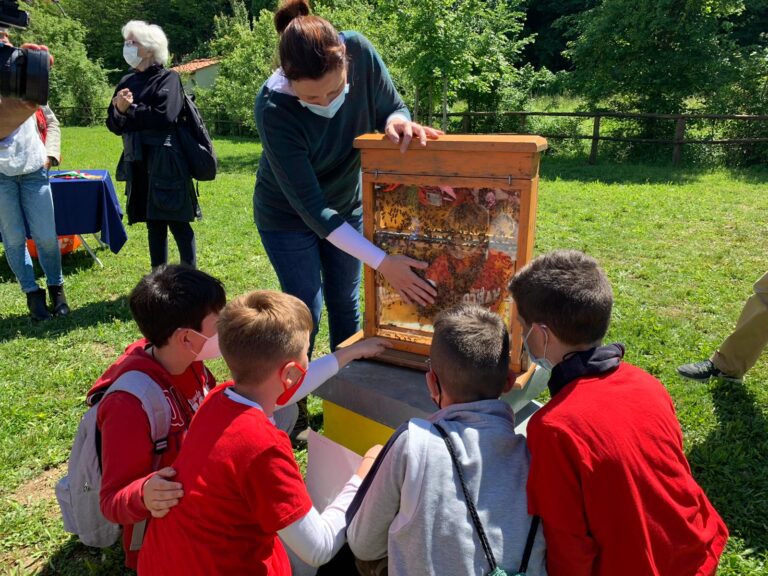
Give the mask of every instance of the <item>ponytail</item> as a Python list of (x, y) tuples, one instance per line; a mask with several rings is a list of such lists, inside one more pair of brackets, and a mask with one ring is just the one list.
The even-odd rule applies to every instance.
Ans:
[(310, 13), (309, 3), (305, 0), (286, 0), (276, 12), (274, 16), (274, 23), (278, 33), (281, 35), (290, 23), (296, 18), (303, 16), (308, 16)]
[(290, 80), (319, 79), (328, 72), (343, 67), (345, 63), (345, 48), (336, 29), (325, 19), (312, 15), (307, 0), (285, 0), (275, 14), (274, 23), (280, 36), (279, 47), (279, 57), (284, 76)]

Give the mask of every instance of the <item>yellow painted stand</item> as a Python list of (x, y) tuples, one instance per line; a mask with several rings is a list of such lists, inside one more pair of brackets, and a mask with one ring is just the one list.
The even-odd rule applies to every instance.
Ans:
[(393, 433), (394, 429), (374, 421), (359, 414), (342, 407), (335, 403), (323, 400), (324, 422), (324, 435), (334, 441), (361, 455), (365, 453), (370, 447), (376, 444), (385, 444)]

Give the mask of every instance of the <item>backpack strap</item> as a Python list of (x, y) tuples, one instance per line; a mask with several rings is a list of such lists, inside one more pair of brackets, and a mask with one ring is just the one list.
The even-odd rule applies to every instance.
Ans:
[(149, 421), (151, 436), (154, 446), (155, 455), (161, 455), (167, 448), (167, 440), (172, 418), (170, 406), (164, 392), (164, 388), (147, 374), (137, 370), (133, 370), (124, 373), (110, 386), (104, 395), (119, 391), (130, 393), (140, 401)]
[[(141, 401), (142, 406), (149, 420), (151, 437), (154, 444), (153, 471), (159, 469), (162, 456), (168, 447), (168, 437), (172, 418), (171, 409), (164, 392), (164, 388), (144, 372), (136, 370), (125, 372), (110, 386), (104, 395), (119, 391), (130, 393)], [(147, 520), (145, 519), (133, 525), (132, 535), (129, 550), (134, 551), (139, 550), (143, 541)]]
[(44, 110), (40, 107), (38, 107), (35, 113), (36, 120), (38, 132), (44, 145), (47, 139), (48, 126), (47, 121)]
[(469, 512), (473, 523), (477, 531), (485, 555), (490, 567), (490, 573), (492, 574), (497, 570), (498, 566), (478, 515), (474, 501), (469, 492), (465, 480), (463, 470), (456, 455), (454, 446), (447, 433), (443, 427), (435, 421), (434, 425), (438, 432), (444, 440), (452, 461), (457, 472)]
[(520, 567), (517, 576), (524, 575), (527, 569), (536, 535), (540, 522), (540, 516), (534, 515), (532, 518)]

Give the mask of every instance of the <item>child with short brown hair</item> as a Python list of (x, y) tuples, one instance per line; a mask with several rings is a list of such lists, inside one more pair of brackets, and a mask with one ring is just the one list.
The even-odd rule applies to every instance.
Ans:
[[(139, 561), (140, 575), (195, 574), (250, 574), (289, 575), (291, 571), (283, 541), (305, 562), (316, 567), (330, 560), (345, 542), (345, 512), (373, 461), (374, 449), (367, 454), (358, 470), (321, 515), (313, 507), (286, 434), (275, 427), (272, 421), (273, 410), (321, 383), (333, 370), (312, 370), (323, 375), (305, 383), (312, 320), (308, 308), (295, 297), (280, 292), (256, 291), (231, 301), (222, 312), (217, 326), (221, 351), (234, 379), (211, 392), (199, 410), (174, 467), (186, 494), (167, 516), (151, 524)], [(324, 357), (337, 369), (354, 359), (380, 354), (385, 345), (380, 339), (368, 339)]]

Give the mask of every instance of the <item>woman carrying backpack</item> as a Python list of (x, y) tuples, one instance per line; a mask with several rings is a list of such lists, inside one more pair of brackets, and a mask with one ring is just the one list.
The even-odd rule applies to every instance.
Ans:
[(191, 177), (175, 132), (175, 123), (184, 106), (183, 88), (178, 74), (164, 67), (169, 57), (167, 37), (159, 26), (140, 21), (130, 21), (121, 29), (124, 39), (123, 56), (133, 70), (119, 82), (109, 109), (106, 123), (109, 130), (123, 138), (123, 150), (117, 170), (117, 179), (126, 181), (128, 224), (146, 221), (151, 265), (154, 269), (168, 261), (168, 246), (167, 235), (169, 228), (178, 246), (181, 263), (196, 267), (196, 250), (195, 235), (190, 223), (201, 214)]

